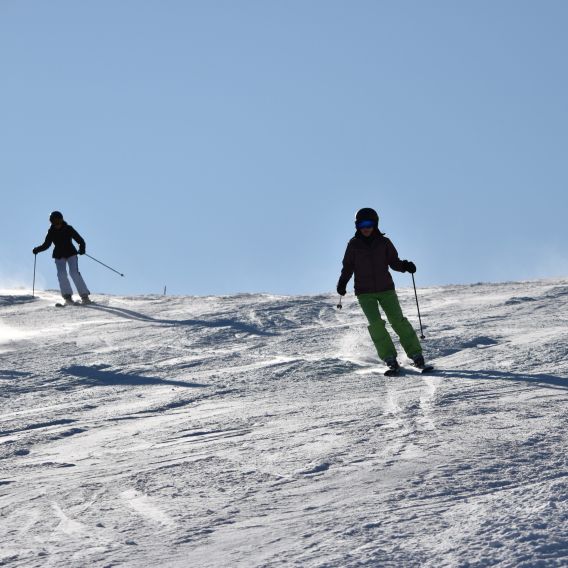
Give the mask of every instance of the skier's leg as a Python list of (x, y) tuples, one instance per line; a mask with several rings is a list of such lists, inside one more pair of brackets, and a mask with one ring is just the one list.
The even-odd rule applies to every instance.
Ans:
[(78, 257), (75, 255), (68, 259), (70, 275), (74, 282), (78, 292), (81, 297), (91, 294), (90, 293), (78, 268)]
[(369, 322), (368, 329), (377, 351), (379, 357), (384, 361), (391, 359), (396, 358), (397, 354), (396, 349), (388, 332), (386, 329), (386, 325), (380, 314), (377, 294), (360, 294), (357, 298), (362, 309)]
[(61, 293), (64, 298), (72, 295), (72, 289), (69, 280), (67, 272), (67, 259), (62, 258), (60, 259), (55, 259), (57, 270), (57, 274)]
[(399, 337), (402, 346), (408, 356), (412, 358), (422, 353), (422, 348), (416, 332), (406, 317), (403, 315), (397, 295), (395, 290), (390, 290), (379, 294), (379, 302), (387, 317), (389, 322)]

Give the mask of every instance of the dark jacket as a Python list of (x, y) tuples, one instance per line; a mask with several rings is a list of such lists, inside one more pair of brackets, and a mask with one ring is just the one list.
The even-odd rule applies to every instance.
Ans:
[(343, 262), (343, 267), (339, 281), (338, 287), (345, 288), (353, 275), (355, 276), (355, 294), (376, 293), (394, 289), (395, 287), (389, 268), (401, 272), (405, 272), (405, 262), (399, 259), (398, 252), (390, 240), (380, 233), (376, 233), (368, 238), (364, 237), (358, 232), (348, 243)]
[[(59, 229), (54, 228), (53, 226), (49, 229), (43, 244), (35, 249), (38, 253), (49, 249), (52, 244), (54, 244), (53, 258), (57, 259), (64, 258), (68, 258), (79, 254), (84, 254), (86, 245), (84, 240), (74, 228), (63, 221), (63, 226)], [(72, 240), (75, 240), (79, 245), (79, 251), (74, 247)]]

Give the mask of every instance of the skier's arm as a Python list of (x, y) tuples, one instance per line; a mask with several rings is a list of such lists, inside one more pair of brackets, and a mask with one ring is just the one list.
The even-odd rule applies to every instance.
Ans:
[(387, 238), (387, 256), (389, 267), (396, 271), (401, 272), (415, 272), (416, 268), (413, 263), (406, 260), (400, 260), (398, 253), (395, 247), (391, 241)]
[(77, 231), (73, 228), (72, 227), (71, 232), (72, 237), (79, 245), (79, 254), (85, 254), (86, 250), (86, 245), (85, 241)]
[(37, 254), (44, 251), (49, 249), (53, 242), (50, 233), (48, 232), (46, 236), (45, 240), (43, 244), (33, 249), (33, 254)]
[(337, 290), (340, 295), (345, 295), (347, 285), (352, 276), (354, 272), (354, 257), (352, 249), (350, 245), (348, 245), (343, 259), (342, 268), (341, 274), (337, 286)]

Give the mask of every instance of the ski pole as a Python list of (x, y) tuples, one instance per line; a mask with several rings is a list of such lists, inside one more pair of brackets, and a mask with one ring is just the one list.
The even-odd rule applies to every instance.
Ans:
[(35, 287), (36, 273), (37, 255), (34, 255), (34, 265), (33, 276), (33, 280), (32, 297), (35, 297)]
[(423, 330), (419, 305), (417, 293), (414, 275), (412, 272), (412, 278), (417, 308), (420, 326), (421, 333), (420, 337), (421, 339), (425, 339), (425, 337), (423, 333)]
[(122, 277), (125, 275), (116, 270), (105, 264), (104, 263), (88, 254), (84, 253), (86, 254), (84, 255), (90, 258), (96, 262), (102, 265), (108, 269), (118, 274)]
[(342, 305), (342, 298), (340, 295), (339, 300), (339, 302), (336, 307), (337, 307), (337, 309), (341, 310), (343, 306)]

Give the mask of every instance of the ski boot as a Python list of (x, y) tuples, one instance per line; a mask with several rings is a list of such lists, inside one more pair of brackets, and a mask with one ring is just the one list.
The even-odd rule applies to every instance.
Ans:
[(418, 368), (422, 368), (425, 366), (425, 362), (424, 358), (422, 354), (419, 354), (412, 357), (413, 363), (414, 366)]
[(420, 370), (423, 373), (425, 373), (433, 370), (433, 366), (429, 365), (426, 365), (424, 358), (422, 354), (419, 354), (412, 357), (413, 362), (413, 366)]
[(81, 295), (82, 304), (85, 305), (93, 304), (93, 301), (90, 299), (88, 294), (85, 294)]
[(65, 305), (75, 305), (75, 303), (72, 298), (72, 295), (70, 294), (65, 294), (64, 296), (63, 294), (64, 304)]
[(399, 373), (401, 368), (397, 361), (396, 357), (394, 357), (385, 360), (385, 364), (386, 364), (388, 368), (383, 375), (388, 376), (397, 376)]

